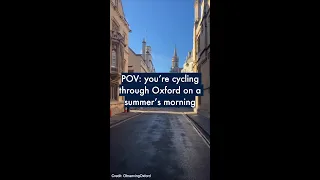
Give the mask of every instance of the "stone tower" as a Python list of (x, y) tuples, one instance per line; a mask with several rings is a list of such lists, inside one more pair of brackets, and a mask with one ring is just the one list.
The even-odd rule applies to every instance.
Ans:
[(174, 54), (172, 58), (172, 66), (170, 72), (175, 73), (180, 73), (180, 69), (178, 63), (179, 65), (179, 57), (177, 56), (177, 52), (176, 45), (174, 49)]
[(145, 61), (146, 59), (146, 44), (145, 37), (142, 42), (142, 56)]

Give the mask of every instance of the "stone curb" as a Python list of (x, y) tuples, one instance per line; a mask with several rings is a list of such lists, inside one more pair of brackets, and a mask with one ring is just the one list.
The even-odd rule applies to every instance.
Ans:
[(200, 123), (198, 123), (191, 117), (187, 114), (185, 114), (197, 127), (206, 138), (208, 139), (208, 140), (210, 144), (210, 134), (205, 130), (201, 127), (202, 126), (198, 124)]
[(127, 120), (127, 119), (135, 117), (143, 113), (139, 112), (137, 113), (132, 116), (127, 117), (119, 121), (112, 123), (110, 123), (110, 126), (112, 126), (116, 124), (121, 123), (123, 121)]

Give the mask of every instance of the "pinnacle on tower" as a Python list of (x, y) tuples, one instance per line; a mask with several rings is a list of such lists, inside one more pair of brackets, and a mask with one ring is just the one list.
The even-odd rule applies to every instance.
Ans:
[(146, 43), (145, 39), (144, 37), (142, 43)]
[(176, 46), (175, 44), (174, 53), (174, 57), (177, 57), (177, 53)]

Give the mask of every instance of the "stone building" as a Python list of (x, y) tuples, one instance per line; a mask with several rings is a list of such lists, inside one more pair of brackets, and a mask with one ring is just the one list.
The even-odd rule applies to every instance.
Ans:
[(188, 54), (186, 58), (185, 62), (181, 71), (183, 73), (189, 73), (193, 72), (193, 59), (192, 52), (188, 52)]
[(145, 61), (145, 62), (147, 65), (150, 73), (155, 72), (155, 68), (153, 64), (152, 51), (151, 46), (147, 46), (147, 44), (145, 40), (146, 39), (143, 39), (142, 46), (142, 55)]
[(179, 58), (177, 54), (177, 50), (175, 46), (174, 50), (174, 54), (172, 58), (172, 66), (170, 70), (170, 73), (180, 73), (182, 68), (179, 68)]
[(152, 55), (152, 51), (151, 46), (146, 46), (146, 42), (144, 40), (143, 45), (143, 49), (145, 46), (145, 53), (143, 53), (145, 58), (144, 59), (150, 70), (149, 72), (155, 72), (155, 69), (153, 63)]
[(128, 40), (129, 32), (131, 32), (128, 22), (126, 21), (122, 5), (121, 0), (111, 0), (110, 3), (110, 106), (111, 114), (114, 115), (120, 113), (124, 111), (124, 98), (120, 96), (119, 97), (118, 88), (121, 81), (120, 77), (122, 72), (128, 72), (128, 55), (129, 57)]
[(204, 88), (204, 96), (200, 96), (196, 98), (196, 105), (195, 112), (205, 115), (210, 117), (210, 0), (195, 0), (194, 6), (195, 18), (193, 34), (193, 57), (194, 61), (193, 68), (194, 72), (200, 72), (202, 75), (202, 81)]
[(129, 57), (128, 68), (128, 72), (134, 73), (132, 72), (141, 73), (150, 73), (155, 72), (155, 68), (152, 61), (151, 48), (151, 46), (146, 46), (146, 43), (145, 38), (142, 43), (142, 54), (136, 54), (130, 47), (129, 50)]

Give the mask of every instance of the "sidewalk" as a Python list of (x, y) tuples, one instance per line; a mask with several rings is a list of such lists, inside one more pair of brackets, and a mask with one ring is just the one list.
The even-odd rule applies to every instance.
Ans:
[(110, 118), (110, 126), (125, 120), (127, 119), (138, 115), (142, 113), (139, 112), (130, 112), (126, 113), (120, 113), (115, 115)]
[(210, 118), (208, 118), (202, 115), (191, 113), (193, 114), (186, 114), (192, 121), (193, 119), (193, 122), (203, 130), (206, 134), (206, 135), (210, 137)]
[(210, 112), (202, 110), (198, 110), (198, 114), (199, 114), (209, 119), (210, 119)]

